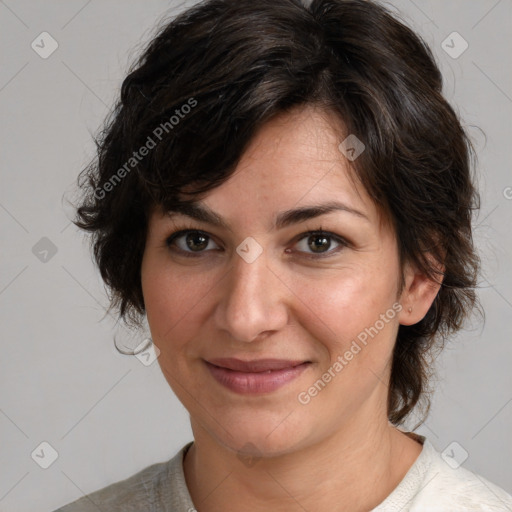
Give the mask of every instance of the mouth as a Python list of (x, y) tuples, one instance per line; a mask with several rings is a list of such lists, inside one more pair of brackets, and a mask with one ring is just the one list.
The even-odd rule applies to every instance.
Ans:
[(312, 363), (311, 361), (297, 360), (263, 359), (247, 361), (231, 358), (223, 358), (204, 361), (210, 373), (218, 383), (234, 392), (243, 394), (252, 393), (266, 393), (274, 391), (280, 388), (300, 376)]

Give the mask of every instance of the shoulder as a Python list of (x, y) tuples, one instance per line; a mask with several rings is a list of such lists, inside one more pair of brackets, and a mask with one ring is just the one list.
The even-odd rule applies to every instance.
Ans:
[[(111, 512), (141, 512), (157, 505), (172, 504), (175, 481), (173, 476), (181, 467), (184, 454), (189, 445), (186, 445), (173, 457), (169, 461), (154, 464), (123, 480), (114, 483), (89, 494), (54, 511), (55, 512), (98, 512), (98, 510), (107, 510)], [(156, 508), (163, 511), (167, 508)]]
[(450, 463), (449, 458), (441, 455), (427, 439), (424, 444), (425, 459), (429, 462), (428, 468), (423, 477), (422, 487), (415, 496), (410, 507), (410, 512), (433, 510), (451, 510), (480, 511), (484, 512), (512, 510), (512, 496), (505, 491), (482, 476), (454, 463)]
[(425, 437), (408, 432), (403, 432), (423, 444), (423, 448), (417, 459), (402, 480), (389, 496), (371, 512), (395, 512), (399, 510), (403, 512), (450, 512), (454, 511), (475, 512), (512, 512), (512, 496), (504, 490), (486, 479), (482, 476), (460, 466), (453, 457), (453, 453), (441, 454), (435, 448)]

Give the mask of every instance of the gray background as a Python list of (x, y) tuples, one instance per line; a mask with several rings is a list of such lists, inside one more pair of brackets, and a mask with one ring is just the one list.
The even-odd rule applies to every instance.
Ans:
[[(114, 321), (108, 316), (103, 320), (107, 297), (84, 238), (69, 221), (73, 213), (65, 198), (72, 198), (76, 175), (94, 154), (91, 133), (95, 133), (111, 106), (128, 65), (161, 20), (184, 7), (169, 1), (5, 1), (0, 2), (2, 64), (0, 73), (1, 157), (0, 217), (1, 233), (0, 317), (2, 352), (0, 363), (0, 511), (50, 511), (87, 493), (129, 476), (150, 464), (168, 459), (191, 438), (188, 415), (166, 383), (156, 362), (146, 367), (135, 357), (120, 355), (113, 346)], [(440, 452), (456, 440), (455, 459), (469, 453), (463, 465), (512, 492), (512, 438), (512, 387), (511, 358), (512, 272), (511, 268), (512, 178), (510, 171), (512, 90), (510, 57), (512, 0), (447, 1), (395, 0), (391, 6), (431, 44), (446, 81), (445, 93), (462, 117), (478, 149), (482, 207), (474, 235), (485, 263), (479, 294), (487, 315), (485, 324), (475, 322), (449, 345), (438, 361), (439, 381), (428, 421), (418, 431), (427, 436)], [(461, 34), (470, 46), (457, 60), (447, 55), (441, 44), (453, 30)], [(48, 31), (60, 46), (44, 60), (30, 46), (42, 31)], [(30, 455), (45, 440), (58, 452), (58, 458), (45, 470)], [(45, 255), (41, 250), (50, 247), (46, 236), (58, 251)]]

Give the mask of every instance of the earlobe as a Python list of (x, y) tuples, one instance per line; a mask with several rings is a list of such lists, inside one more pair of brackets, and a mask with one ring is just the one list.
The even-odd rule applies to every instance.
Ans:
[(405, 283), (400, 300), (402, 307), (399, 317), (399, 323), (402, 325), (413, 325), (421, 321), (427, 313), (435, 299), (439, 291), (442, 284), (442, 274), (438, 274), (438, 278), (432, 278), (428, 276), (422, 271), (408, 264), (406, 268), (404, 277)]

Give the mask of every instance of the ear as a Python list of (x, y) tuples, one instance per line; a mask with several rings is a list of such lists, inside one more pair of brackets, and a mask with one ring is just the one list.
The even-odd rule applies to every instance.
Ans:
[[(437, 273), (433, 280), (422, 271), (412, 264), (406, 263), (404, 271), (404, 280), (405, 284), (400, 297), (400, 302), (402, 306), (399, 316), (399, 323), (403, 325), (412, 325), (417, 323), (422, 320), (427, 313), (439, 291), (443, 278), (443, 274)], [(444, 266), (435, 264), (437, 272), (444, 272)], [(433, 258), (429, 258), (432, 263)]]

